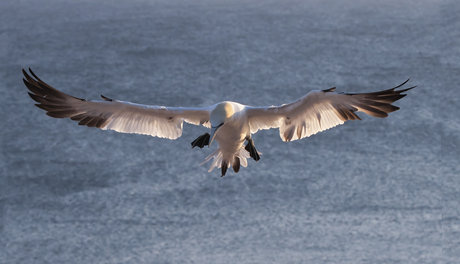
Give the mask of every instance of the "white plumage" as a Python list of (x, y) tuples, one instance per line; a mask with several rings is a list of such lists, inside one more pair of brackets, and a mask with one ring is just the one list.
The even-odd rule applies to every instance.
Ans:
[(405, 96), (402, 92), (408, 91), (416, 86), (397, 91), (395, 91), (409, 80), (394, 88), (379, 92), (355, 94), (349, 93), (334, 93), (335, 88), (320, 91), (316, 90), (291, 103), (279, 106), (263, 107), (254, 107), (226, 101), (207, 107), (200, 108), (152, 106), (114, 100), (101, 95), (102, 101), (91, 101), (71, 96), (53, 88), (41, 80), (29, 69), (33, 77), (23, 70), (25, 84), (30, 91), (29, 95), (37, 102), (36, 106), (47, 111), (47, 115), (57, 118), (69, 118), (89, 127), (97, 127), (104, 130), (109, 129), (124, 133), (136, 133), (171, 139), (176, 139), (182, 135), (184, 121), (191, 124), (204, 126), (211, 129), (211, 134), (206, 133), (192, 142), (192, 147), (197, 146), (201, 148), (217, 140), (219, 147), (204, 160), (203, 164), (213, 159), (209, 171), (217, 167), (222, 169), (222, 176), (226, 174), (227, 168), (232, 167), (237, 173), (241, 165), (246, 168), (248, 157), (258, 161), (260, 157), (250, 136), (262, 129), (279, 128), (281, 139), (286, 142), (304, 138), (341, 124), (348, 120), (360, 119), (355, 112), (360, 111), (375, 117), (387, 117), (388, 113), (399, 110), (391, 104)]

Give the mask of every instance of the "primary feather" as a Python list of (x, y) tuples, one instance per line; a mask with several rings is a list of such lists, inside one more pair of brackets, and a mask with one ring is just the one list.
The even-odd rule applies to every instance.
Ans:
[(30, 97), (37, 102), (36, 106), (46, 111), (49, 116), (57, 118), (69, 118), (80, 123), (77, 124), (92, 127), (97, 127), (105, 130), (109, 129), (124, 133), (134, 133), (154, 136), (162, 138), (176, 139), (182, 135), (183, 125), (183, 121), (196, 125), (200, 124), (209, 127), (209, 119), (210, 107), (204, 108), (169, 107), (145, 105), (131, 103), (111, 99), (101, 95), (103, 101), (82, 99), (68, 95), (48, 85), (40, 79), (29, 69), (33, 77), (23, 70), (25, 86), (33, 93), (29, 93)]
[(397, 91), (395, 90), (410, 81), (408, 80), (402, 84), (390, 89), (378, 92), (370, 93), (338, 93), (334, 92), (335, 88), (320, 91), (316, 90), (291, 103), (280, 106), (264, 107), (248, 107), (247, 114), (249, 118), (251, 133), (255, 133), (260, 129), (279, 128), (280, 132), (280, 136), (283, 141), (290, 141), (304, 138), (341, 124), (348, 120), (361, 120), (355, 112), (360, 111), (372, 116), (383, 118), (388, 116), (388, 113), (398, 110), (400, 108), (391, 104), (407, 95), (401, 93), (407, 91), (416, 87), (416, 86)]

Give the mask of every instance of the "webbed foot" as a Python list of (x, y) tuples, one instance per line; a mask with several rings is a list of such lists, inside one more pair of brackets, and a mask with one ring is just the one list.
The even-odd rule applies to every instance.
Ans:
[(191, 143), (192, 148), (193, 148), (197, 146), (201, 148), (202, 148), (206, 145), (209, 145), (210, 134), (208, 133), (206, 133), (200, 136)]
[(255, 147), (254, 143), (252, 139), (248, 138), (247, 140), (248, 142), (246, 146), (245, 145), (245, 149), (249, 152), (251, 157), (257, 162), (259, 159), (260, 161), (260, 157)]

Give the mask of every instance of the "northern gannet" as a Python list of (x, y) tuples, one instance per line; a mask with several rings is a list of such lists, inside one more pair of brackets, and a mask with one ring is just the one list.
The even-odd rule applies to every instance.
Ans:
[(30, 91), (29, 96), (37, 102), (36, 106), (46, 111), (48, 116), (56, 118), (69, 118), (81, 125), (100, 128), (104, 130), (110, 129), (118, 132), (143, 134), (163, 138), (176, 139), (182, 135), (184, 121), (191, 124), (204, 126), (210, 129), (210, 133), (203, 134), (191, 143), (193, 149), (196, 146), (202, 148), (206, 145), (210, 146), (213, 141), (218, 141), (218, 148), (208, 156), (202, 164), (213, 159), (209, 172), (216, 168), (221, 168), (222, 176), (226, 174), (227, 168), (232, 167), (236, 174), (239, 170), (241, 165), (246, 168), (248, 157), (258, 161), (261, 153), (256, 150), (251, 135), (260, 130), (274, 128), (279, 128), (281, 139), (286, 142), (304, 138), (341, 124), (348, 120), (361, 120), (355, 112), (360, 111), (375, 117), (386, 118), (390, 112), (398, 110), (392, 103), (406, 96), (405, 92), (416, 87), (416, 86), (397, 91), (396, 89), (406, 84), (409, 80), (391, 89), (370, 93), (336, 93), (334, 88), (323, 90), (314, 90), (294, 102), (277, 106), (254, 107), (228, 101), (221, 102), (211, 106), (199, 108), (183, 107), (172, 107), (144, 105), (110, 99), (102, 95), (102, 101), (88, 100), (77, 98), (64, 93), (50, 86), (37, 77), (29, 67), (32, 77), (23, 69), (24, 83)]

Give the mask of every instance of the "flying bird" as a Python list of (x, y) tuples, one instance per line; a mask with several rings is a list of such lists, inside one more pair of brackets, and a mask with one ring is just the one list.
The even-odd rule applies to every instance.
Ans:
[(212, 160), (209, 172), (216, 168), (221, 168), (222, 177), (226, 174), (228, 168), (232, 167), (235, 173), (239, 172), (240, 166), (246, 167), (250, 158), (258, 162), (261, 153), (257, 151), (251, 135), (260, 130), (278, 128), (282, 140), (286, 142), (304, 138), (344, 123), (348, 120), (362, 120), (355, 112), (363, 112), (374, 117), (385, 118), (390, 113), (400, 108), (391, 104), (407, 95), (402, 93), (414, 88), (415, 86), (400, 90), (395, 90), (406, 84), (409, 80), (393, 88), (383, 91), (368, 93), (336, 93), (334, 88), (312, 91), (294, 102), (277, 106), (271, 106), (253, 107), (229, 101), (220, 102), (211, 106), (198, 108), (190, 107), (170, 107), (138, 104), (111, 99), (101, 94), (102, 100), (87, 100), (68, 95), (50, 86), (35, 75), (29, 67), (29, 71), (33, 78), (23, 69), (25, 86), (30, 90), (29, 95), (34, 101), (39, 102), (36, 106), (46, 111), (48, 116), (56, 118), (68, 118), (88, 127), (95, 127), (105, 130), (110, 129), (118, 132), (143, 134), (161, 138), (176, 139), (182, 135), (184, 121), (191, 124), (207, 127), (210, 133), (205, 133), (194, 140), (191, 144), (192, 148), (209, 146), (216, 140), (219, 147), (208, 156), (202, 164)]

